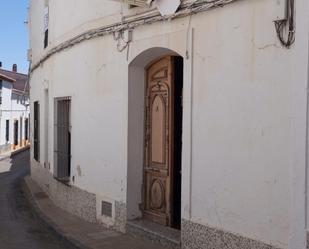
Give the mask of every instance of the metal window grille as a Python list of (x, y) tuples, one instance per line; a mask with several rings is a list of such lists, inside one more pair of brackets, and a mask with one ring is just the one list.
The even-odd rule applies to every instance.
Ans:
[(69, 97), (67, 98), (56, 99), (56, 103), (55, 132), (55, 144), (56, 148), (55, 149), (56, 169), (55, 173), (57, 178), (64, 181), (68, 181), (71, 174), (71, 133), (70, 116), (71, 100)]
[(102, 203), (101, 214), (108, 217), (112, 217), (112, 203), (104, 201), (102, 201)]
[(6, 142), (10, 141), (9, 140), (9, 120), (6, 120)]
[(33, 143), (34, 159), (37, 161), (39, 161), (39, 157), (40, 137), (40, 129), (39, 131), (40, 123), (40, 107), (39, 102), (34, 102), (34, 130), (33, 139), (34, 145)]

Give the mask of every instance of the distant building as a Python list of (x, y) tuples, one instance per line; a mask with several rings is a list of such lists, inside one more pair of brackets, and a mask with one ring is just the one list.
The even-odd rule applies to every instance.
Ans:
[(306, 235), (309, 231), (308, 162), (308, 88), (309, 0), (299, 0), (91, 0), (52, 1), (30, 0), (30, 43), (29, 58), (31, 62), (30, 76), (31, 116), (31, 175), (58, 206), (91, 222), (98, 222), (124, 232), (148, 233), (148, 237), (164, 240), (186, 249), (260, 249), (265, 248), (302, 249), (306, 248)]
[(11, 71), (5, 70), (0, 68), (0, 153), (18, 149), (25, 146), (29, 144), (29, 120), (30, 116), (29, 99), (29, 93), (28, 76), (17, 72), (17, 66), (15, 63)]

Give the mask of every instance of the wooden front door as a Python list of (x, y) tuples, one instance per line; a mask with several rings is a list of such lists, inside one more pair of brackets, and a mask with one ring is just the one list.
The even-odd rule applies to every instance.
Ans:
[(17, 147), (18, 143), (18, 129), (19, 131), (18, 126), (18, 121), (16, 120), (14, 120), (14, 150), (16, 145)]
[(147, 71), (146, 97), (145, 138), (145, 143), (144, 184), (143, 188), (144, 196), (144, 208), (143, 213), (144, 217), (163, 225), (172, 226), (172, 190), (173, 182), (172, 178), (173, 174), (173, 125), (174, 119), (173, 110), (174, 89), (173, 64), (174, 58), (170, 56), (159, 60), (150, 66)]

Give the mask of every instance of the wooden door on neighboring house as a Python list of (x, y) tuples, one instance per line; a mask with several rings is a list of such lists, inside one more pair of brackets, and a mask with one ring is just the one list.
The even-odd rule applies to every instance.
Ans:
[(23, 138), (22, 127), (23, 121), (22, 123), (23, 118), (21, 116), (20, 118), (20, 133), (19, 138), (20, 136), (19, 142), (19, 146), (22, 147), (23, 145)]
[[(18, 120), (14, 120), (14, 146), (17, 146), (18, 144), (18, 139), (19, 139), (18, 135), (19, 131), (18, 126)], [(15, 147), (14, 148), (15, 150)]]
[(143, 194), (144, 197), (143, 204), (144, 202), (143, 217), (166, 226), (172, 226), (173, 198), (173, 149), (174, 145), (173, 140), (174, 106), (174, 86), (173, 67), (174, 57), (170, 56), (159, 60), (151, 65), (147, 70), (146, 94), (145, 103), (146, 107), (145, 116), (145, 128), (144, 179)]

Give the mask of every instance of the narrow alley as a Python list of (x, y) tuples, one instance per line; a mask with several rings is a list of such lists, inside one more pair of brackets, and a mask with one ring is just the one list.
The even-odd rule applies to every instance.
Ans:
[(25, 151), (11, 158), (8, 158), (0, 161), (0, 222), (0, 249), (19, 249), (23, 248), (32, 249), (69, 249), (74, 248), (65, 241), (64, 241), (55, 234), (43, 223), (38, 218), (25, 197), (23, 191), (22, 191), (23, 177), (29, 173), (29, 151)]

